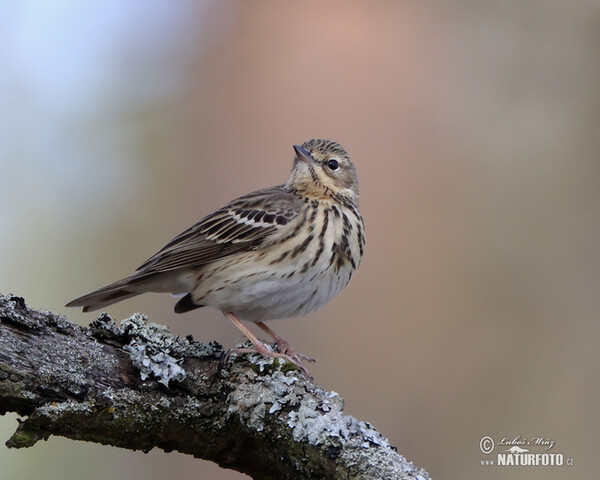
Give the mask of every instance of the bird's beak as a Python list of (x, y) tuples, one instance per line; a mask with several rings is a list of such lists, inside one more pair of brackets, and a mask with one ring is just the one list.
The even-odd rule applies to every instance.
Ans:
[(293, 147), (299, 160), (301, 160), (309, 164), (314, 164), (316, 163), (312, 156), (310, 152), (299, 146), (295, 145)]

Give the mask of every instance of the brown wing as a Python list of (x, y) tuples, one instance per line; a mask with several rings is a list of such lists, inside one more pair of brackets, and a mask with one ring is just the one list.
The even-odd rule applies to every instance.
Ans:
[(165, 272), (182, 268), (207, 264), (237, 252), (255, 249), (268, 237), (283, 227), (296, 217), (302, 205), (302, 200), (288, 192), (284, 186), (277, 186), (250, 193), (231, 202), (212, 214), (206, 217), (176, 237), (137, 269), (138, 274)]

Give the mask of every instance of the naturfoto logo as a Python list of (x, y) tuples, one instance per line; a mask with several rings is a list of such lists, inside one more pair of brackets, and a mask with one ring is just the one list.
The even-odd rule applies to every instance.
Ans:
[(496, 448), (496, 457), (481, 459), (480, 464), (484, 466), (570, 466), (574, 465), (574, 461), (572, 457), (567, 457), (562, 453), (548, 453), (555, 445), (555, 441), (548, 437), (537, 436), (529, 437), (519, 435), (512, 437), (501, 436), (496, 442), (491, 436), (486, 436), (482, 437), (479, 444), (481, 452), (487, 455), (491, 455)]

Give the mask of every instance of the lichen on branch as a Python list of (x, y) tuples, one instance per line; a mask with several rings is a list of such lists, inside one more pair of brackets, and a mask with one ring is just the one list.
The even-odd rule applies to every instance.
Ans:
[(13, 410), (24, 417), (6, 446), (17, 448), (33, 446), (36, 442), (54, 435), (145, 451), (157, 448), (190, 454), (262, 479), (294, 478), (429, 479), (427, 473), (402, 457), (373, 426), (343, 413), (343, 400), (334, 392), (325, 391), (288, 365), (280, 365), (252, 355), (233, 356), (225, 363), (222, 347), (214, 342), (208, 344), (173, 336), (165, 326), (149, 323), (144, 315), (137, 314), (119, 324), (104, 313), (87, 328), (78, 326), (51, 312), (29, 309), (21, 297), (0, 295), (0, 415)]

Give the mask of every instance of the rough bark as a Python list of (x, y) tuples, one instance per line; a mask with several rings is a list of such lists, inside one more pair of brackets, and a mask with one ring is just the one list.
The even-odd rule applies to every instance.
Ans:
[(274, 365), (253, 355), (225, 362), (222, 349), (217, 343), (205, 344), (172, 336), (166, 327), (148, 323), (145, 316), (137, 314), (119, 324), (104, 313), (87, 328), (76, 325), (55, 313), (28, 309), (21, 297), (0, 295), (0, 415), (12, 410), (24, 417), (7, 443), (8, 447), (29, 447), (52, 434), (147, 452), (155, 447), (190, 454), (262, 479), (306, 478), (363, 479), (429, 479), (428, 474), (405, 459), (370, 425), (342, 413), (343, 401), (336, 393), (325, 391), (301, 375), (290, 364)]

